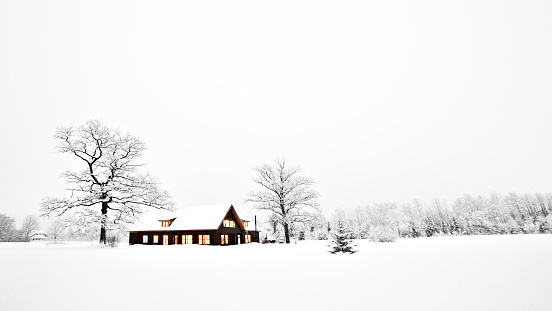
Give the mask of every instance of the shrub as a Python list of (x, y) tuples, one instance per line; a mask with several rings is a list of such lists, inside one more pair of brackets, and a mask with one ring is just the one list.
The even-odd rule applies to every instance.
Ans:
[(399, 237), (397, 231), (387, 226), (376, 226), (371, 228), (370, 228), (368, 236), (369, 241), (376, 242), (395, 242)]
[(111, 235), (107, 236), (106, 240), (109, 247), (117, 247), (119, 243), (119, 236), (116, 234)]

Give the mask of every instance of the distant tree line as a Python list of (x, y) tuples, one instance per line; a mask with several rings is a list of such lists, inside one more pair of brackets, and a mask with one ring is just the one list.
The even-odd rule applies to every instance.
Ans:
[(400, 205), (395, 203), (379, 203), (361, 208), (360, 207), (348, 212), (337, 210), (335, 218), (344, 219), (353, 231), (356, 238), (363, 239), (368, 239), (377, 231), (386, 231), (388, 235), (404, 238), (427, 237), (438, 235), (479, 235), (502, 234), (535, 234), (552, 233), (552, 193), (519, 195), (513, 192), (505, 196), (495, 193), (488, 195), (473, 196), (465, 195), (455, 200), (453, 204), (449, 206), (444, 201), (435, 200), (430, 204), (425, 205), (417, 201)]
[[(58, 218), (50, 225), (46, 231), (49, 240), (53, 242), (64, 241), (68, 240), (75, 241), (90, 241), (95, 240), (100, 231), (100, 227), (97, 225), (84, 225), (78, 222), (78, 218), (70, 218), (64, 219)], [(32, 215), (25, 217), (20, 228), (16, 227), (14, 218), (0, 213), (0, 242), (29, 242), (33, 232), (40, 230), (40, 225), (36, 216)], [(118, 230), (116, 233), (121, 234)]]
[(15, 219), (4, 214), (0, 214), (0, 242), (26, 242), (30, 241), (31, 235), (33, 232), (39, 230), (40, 226), (37, 217), (32, 215), (25, 218), (20, 228), (18, 230), (15, 225)]
[[(435, 200), (427, 205), (416, 200), (410, 203), (398, 204), (394, 202), (378, 203), (364, 207), (358, 207), (352, 210), (335, 209), (330, 219), (321, 213), (316, 214), (308, 223), (298, 224), (292, 227), (291, 235), (298, 239), (328, 239), (328, 234), (338, 221), (344, 221), (348, 228), (352, 230), (354, 238), (383, 242), (393, 241), (399, 238), (411, 238), (450, 235), (542, 234), (552, 234), (552, 193), (519, 194), (513, 193), (506, 195), (492, 193), (488, 195), (481, 195), (477, 196), (465, 195), (453, 201), (451, 205), (442, 200)], [(280, 230), (275, 222), (271, 222), (270, 217), (264, 229), (270, 234), (278, 236)]]

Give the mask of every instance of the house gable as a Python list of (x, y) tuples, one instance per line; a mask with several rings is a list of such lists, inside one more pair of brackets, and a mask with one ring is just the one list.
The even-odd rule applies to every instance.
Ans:
[(227, 220), (234, 221), (236, 225), (235, 228), (238, 228), (242, 230), (246, 230), (241, 220), (237, 214), (237, 213), (232, 205), (231, 205), (226, 214), (225, 214), (218, 227), (218, 231), (224, 228), (229, 228), (224, 226), (224, 220)]

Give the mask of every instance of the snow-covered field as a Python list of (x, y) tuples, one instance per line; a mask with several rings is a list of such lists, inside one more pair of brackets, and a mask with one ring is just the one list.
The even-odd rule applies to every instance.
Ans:
[(326, 243), (322, 241), (309, 241), (288, 245), (268, 245), (254, 244), (228, 247), (189, 245), (153, 246), (134, 246), (122, 245), (117, 248), (103, 248), (87, 243), (70, 243), (59, 245), (28, 243), (0, 243), (0, 310), (301, 310), (544, 310), (552, 310), (552, 235), (438, 237), (400, 240), (392, 245), (360, 241), (358, 254), (351, 255), (332, 255), (327, 253)]

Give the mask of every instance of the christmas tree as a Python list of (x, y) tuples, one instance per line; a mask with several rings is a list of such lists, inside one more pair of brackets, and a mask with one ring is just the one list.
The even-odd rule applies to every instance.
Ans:
[(358, 252), (352, 248), (356, 246), (352, 239), (352, 232), (347, 226), (344, 221), (338, 220), (335, 226), (331, 232), (331, 240), (329, 245), (332, 249), (329, 252), (333, 254), (340, 252), (354, 254), (352, 253)]

